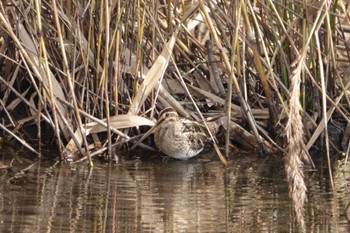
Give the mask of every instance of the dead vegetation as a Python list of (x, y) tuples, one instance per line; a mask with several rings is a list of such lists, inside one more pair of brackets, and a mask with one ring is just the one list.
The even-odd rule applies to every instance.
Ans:
[[(171, 105), (181, 116), (201, 120), (221, 119), (224, 123), (225, 152), (228, 159), (230, 148), (234, 145), (247, 150), (270, 154), (285, 154), (286, 171), (293, 200), (300, 219), (303, 204), (306, 200), (305, 187), (301, 165), (308, 160), (308, 151), (316, 145), (317, 139), (324, 142), (328, 157), (330, 149), (349, 153), (349, 130), (344, 129), (349, 123), (349, 88), (350, 84), (349, 43), (350, 16), (347, 3), (342, 1), (287, 1), (283, 3), (276, 1), (187, 1), (75, 1), (17, 1), (5, 0), (0, 3), (0, 131), (5, 141), (17, 141), (39, 155), (40, 147), (44, 144), (55, 144), (61, 152), (61, 160), (79, 160), (77, 156), (90, 161), (93, 155), (107, 154), (110, 160), (122, 146), (134, 144), (145, 130), (140, 126), (153, 126), (160, 110)], [(340, 144), (328, 138), (328, 123), (330, 119), (344, 132)], [(216, 152), (221, 153), (215, 143)], [(224, 164), (226, 159), (221, 157)]]

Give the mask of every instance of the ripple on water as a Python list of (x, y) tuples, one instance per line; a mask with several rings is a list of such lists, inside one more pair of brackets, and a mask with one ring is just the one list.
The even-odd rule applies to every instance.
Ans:
[[(224, 169), (216, 157), (203, 154), (197, 158), (186, 161), (169, 160), (165, 161), (159, 160), (143, 161), (139, 160), (127, 161), (122, 159), (118, 165), (95, 162), (94, 168), (89, 168), (86, 164), (66, 165), (52, 167), (49, 163), (39, 163), (23, 174), (18, 174), (14, 178), (14, 173), (2, 171), (0, 178), (0, 232), (161, 232), (292, 232), (296, 230), (293, 220), (292, 204), (288, 196), (288, 189), (281, 160), (277, 159), (260, 159), (253, 156), (234, 156), (228, 169)], [(347, 229), (346, 217), (343, 212), (348, 201), (349, 180), (349, 168), (342, 166), (334, 170), (336, 191), (335, 195), (331, 190), (329, 180), (324, 172), (306, 172), (309, 201), (305, 208), (307, 228), (322, 232), (330, 229), (340, 231)], [(7, 161), (2, 159), (2, 164)]]

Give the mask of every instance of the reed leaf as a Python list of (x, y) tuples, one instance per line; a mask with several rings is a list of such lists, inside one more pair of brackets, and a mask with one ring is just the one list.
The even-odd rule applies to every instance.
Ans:
[(130, 106), (128, 114), (132, 115), (136, 115), (139, 111), (141, 106), (147, 98), (153, 89), (156, 87), (163, 76), (166, 69), (168, 65), (176, 40), (177, 32), (175, 32), (170, 39), (166, 45), (163, 49), (161, 53), (148, 72), (145, 78), (139, 88), (137, 93), (134, 98)]

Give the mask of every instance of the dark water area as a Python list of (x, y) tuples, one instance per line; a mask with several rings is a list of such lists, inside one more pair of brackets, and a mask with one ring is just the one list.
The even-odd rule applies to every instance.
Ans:
[[(154, 159), (138, 159), (128, 160), (121, 158), (118, 164), (111, 164), (95, 161), (93, 169), (85, 163), (70, 165), (53, 165), (52, 161), (39, 161), (28, 167), (31, 163), (18, 153), (14, 155), (3, 149), (0, 153), (0, 232), (165, 232), (299, 232), (294, 220), (294, 216), (281, 159), (270, 158), (265, 160), (252, 155), (236, 155), (231, 158), (229, 167), (225, 170), (214, 154), (203, 154), (196, 158), (186, 161)], [(349, 203), (350, 175), (350, 165), (341, 160), (336, 160), (333, 171), (335, 191), (332, 191), (326, 164), (319, 163), (317, 170), (305, 170), (308, 190), (308, 201), (305, 208), (306, 232), (350, 232), (348, 218), (350, 210), (346, 213), (346, 207)], [(15, 170), (20, 167), (29, 169), (25, 171)], [(12, 163), (13, 168), (5, 167)]]

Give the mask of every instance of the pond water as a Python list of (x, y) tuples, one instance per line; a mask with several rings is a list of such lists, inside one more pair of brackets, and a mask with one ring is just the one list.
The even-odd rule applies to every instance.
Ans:
[[(14, 155), (2, 150), (0, 154), (0, 165), (5, 166), (12, 162), (13, 168), (0, 168), (0, 232), (158, 232), (299, 232), (297, 226), (294, 222), (294, 216), (281, 159), (270, 158), (264, 159), (251, 155), (236, 155), (231, 158), (229, 167), (225, 169), (214, 155), (204, 154), (188, 161), (153, 159), (143, 160), (136, 158), (132, 160), (120, 159), (119, 164), (111, 164), (95, 161), (93, 169), (85, 163), (70, 165), (55, 165), (48, 161), (39, 161), (33, 164), (19, 155)], [(350, 232), (348, 217), (350, 212), (346, 212), (346, 207), (349, 203), (350, 165), (337, 160), (334, 168), (335, 192), (332, 191), (326, 166), (320, 163), (317, 170), (306, 172), (308, 199), (305, 209), (306, 232)], [(19, 167), (29, 168), (25, 171), (15, 170)]]

